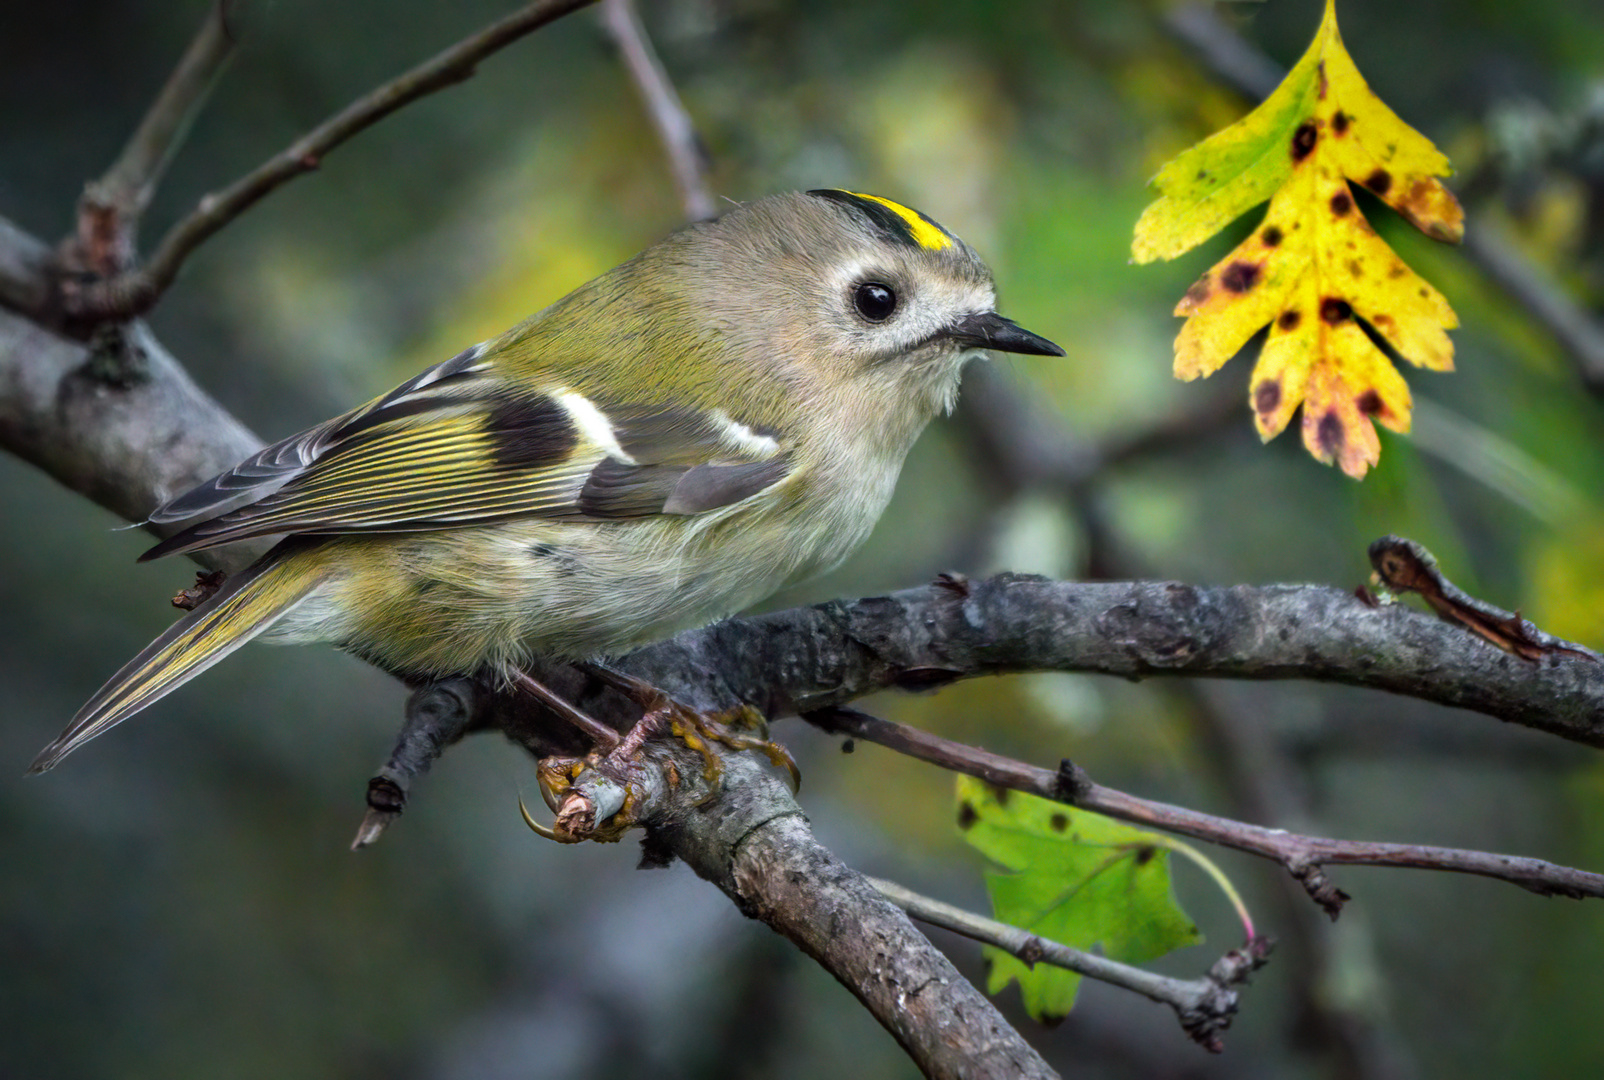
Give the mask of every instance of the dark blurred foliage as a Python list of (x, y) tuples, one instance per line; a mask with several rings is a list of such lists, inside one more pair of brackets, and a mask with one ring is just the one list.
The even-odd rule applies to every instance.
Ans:
[[(162, 627), (185, 564), (134, 565), (144, 537), (15, 461), (0, 459), (0, 694), (0, 1077), (857, 1077), (910, 1076), (912, 1066), (837, 984), (682, 868), (638, 873), (631, 847), (555, 848), (524, 831), (514, 804), (532, 790), (530, 761), (483, 737), (451, 751), (382, 844), (349, 855), (365, 778), (387, 751), (402, 692), (384, 677), (330, 651), (251, 648), (44, 778), (22, 781), (21, 768), (101, 680)], [(715, 192), (735, 198), (823, 184), (881, 192), (925, 209), (992, 259), (1008, 315), (1067, 346), (1068, 360), (1011, 359), (996, 370), (1083, 439), (1132, 434), (1218, 394), (1245, 398), (1247, 357), (1200, 386), (1169, 378), (1173, 301), (1232, 239), (1158, 268), (1127, 265), (1128, 236), (1155, 166), (1246, 107), (1168, 35), (1157, 3), (667, 1), (644, 14), (712, 153)], [(1600, 411), (1550, 340), (1453, 251), (1435, 250), (1368, 205), (1373, 221), (1459, 310), (1457, 375), (1410, 374), (1419, 407), (1413, 438), (1384, 436), (1382, 464), (1361, 486), (1310, 460), (1289, 434), (1261, 449), (1244, 406), (1225, 429), (1113, 469), (1082, 500), (1106, 529), (1095, 545), (1064, 493), (1009, 486), (979, 463), (968, 413), (926, 435), (875, 538), (849, 565), (774, 602), (785, 604), (915, 585), (942, 570), (1083, 574), (1091, 552), (1110, 570), (1209, 582), (1364, 581), (1366, 542), (1394, 531), (1426, 542), (1461, 585), (1595, 646), (1604, 645)], [(208, 243), (152, 317), (158, 334), (218, 398), (268, 438), (314, 422), (536, 309), (674, 227), (680, 212), (654, 136), (592, 13), (580, 13), (487, 61), (475, 79), (386, 120)], [(1597, 973), (1604, 960), (1604, 910), (1445, 875), (1341, 868), (1335, 876), (1357, 899), (1333, 928), (1261, 863), (1220, 854), (1283, 949), (1252, 988), (1222, 1060), (1197, 1051), (1160, 1007), (1092, 985), (1061, 1027), (1031, 1026), (1008, 991), (1000, 1002), (1066, 1074), (1110, 1077), (1571, 1075), (1604, 1058)], [(1477, 847), (1604, 867), (1604, 775), (1590, 754), (1478, 716), (1313, 685), (1177, 687), (1058, 675), (977, 682), (867, 707), (1043, 764), (1070, 756), (1103, 782), (1200, 808), (1335, 835)], [(1584, 300), (1603, 300), (1598, 148), (1551, 147), (1602, 94), (1604, 22), (1591, 4), (1342, 0), (1343, 35), (1375, 90), (1479, 181), (1469, 227), (1494, 218)], [(66, 233), (80, 185), (108, 164), (201, 18), (201, 3), (121, 4), (60, 0), (0, 10), (0, 213), (49, 240)], [(366, 89), (502, 13), (503, 3), (281, 1), (238, 5), (243, 46), (151, 210), (147, 243), (195, 202)], [(805, 804), (824, 840), (855, 865), (969, 906), (984, 906), (979, 864), (951, 828), (952, 777), (867, 746), (849, 756), (793, 721), (778, 730), (803, 761)], [(1316, 0), (1226, 6), (1240, 32), (1284, 65), (1301, 53), (1319, 17)], [(1178, 888), (1212, 941), (1160, 966), (1198, 972), (1237, 935), (1225, 904), (1184, 867)], [(981, 977), (977, 947), (940, 936), (965, 972)]]

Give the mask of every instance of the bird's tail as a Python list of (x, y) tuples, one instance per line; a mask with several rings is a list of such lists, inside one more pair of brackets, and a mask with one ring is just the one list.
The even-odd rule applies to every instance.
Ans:
[(285, 553), (282, 545), (226, 580), (218, 592), (176, 623), (125, 665), (81, 708), (60, 736), (39, 754), (28, 770), (31, 775), (54, 767), (69, 753), (172, 691), (261, 633), (307, 596), (323, 579), (322, 560)]

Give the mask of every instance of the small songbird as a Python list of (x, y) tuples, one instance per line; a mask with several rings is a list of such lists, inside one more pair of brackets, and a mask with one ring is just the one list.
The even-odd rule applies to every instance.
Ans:
[(743, 609), (793, 580), (834, 566), (863, 541), (888, 502), (905, 455), (930, 418), (953, 407), (963, 364), (987, 350), (1061, 356), (1062, 349), (996, 314), (992, 273), (971, 248), (924, 214), (878, 196), (823, 190), (769, 196), (677, 232), (494, 339), (471, 347), (359, 408), (275, 444), (154, 511), (148, 523), (185, 526), (143, 554), (145, 560), (267, 535), (284, 538), (115, 673), (31, 765), (38, 773), (252, 640), (331, 643), (409, 680), (514, 672), (533, 655), (572, 660), (608, 657)]

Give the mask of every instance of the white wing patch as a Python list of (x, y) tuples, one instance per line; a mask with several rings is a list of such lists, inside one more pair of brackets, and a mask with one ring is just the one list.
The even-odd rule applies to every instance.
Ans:
[(747, 425), (734, 419), (722, 410), (714, 409), (708, 412), (708, 417), (718, 429), (720, 443), (728, 449), (741, 455), (761, 459), (767, 459), (780, 451), (780, 444), (771, 436), (757, 432)]
[(563, 390), (553, 396), (567, 412), (575, 427), (587, 441), (603, 449), (608, 456), (629, 465), (638, 465), (637, 459), (624, 451), (619, 442), (611, 424), (600, 408), (582, 394), (571, 390)]

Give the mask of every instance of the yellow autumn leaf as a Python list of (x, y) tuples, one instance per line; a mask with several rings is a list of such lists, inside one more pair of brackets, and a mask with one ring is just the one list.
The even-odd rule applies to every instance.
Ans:
[(1260, 228), (1190, 288), (1174, 313), (1188, 318), (1175, 343), (1175, 375), (1185, 381), (1212, 374), (1266, 325), (1270, 330), (1250, 383), (1250, 402), (1262, 440), (1280, 434), (1301, 404), (1304, 443), (1314, 457), (1359, 479), (1380, 457), (1374, 422), (1407, 433), (1412, 404), (1407, 384), (1362, 324), (1413, 365), (1450, 371), (1454, 352), (1447, 333), (1458, 321), (1444, 297), (1393, 253), (1359, 212), (1348, 182), (1360, 183), (1432, 238), (1455, 243), (1463, 236), (1463, 214), (1453, 195), (1434, 178), (1450, 173), (1449, 162), (1426, 138), (1407, 126), (1370, 90), (1341, 43), (1333, 0), (1329, 1), (1312, 45), (1273, 94), (1252, 113), (1172, 160), (1153, 179), (1160, 196), (1138, 220), (1132, 251), (1138, 263), (1179, 256), (1267, 197), (1271, 201)]

